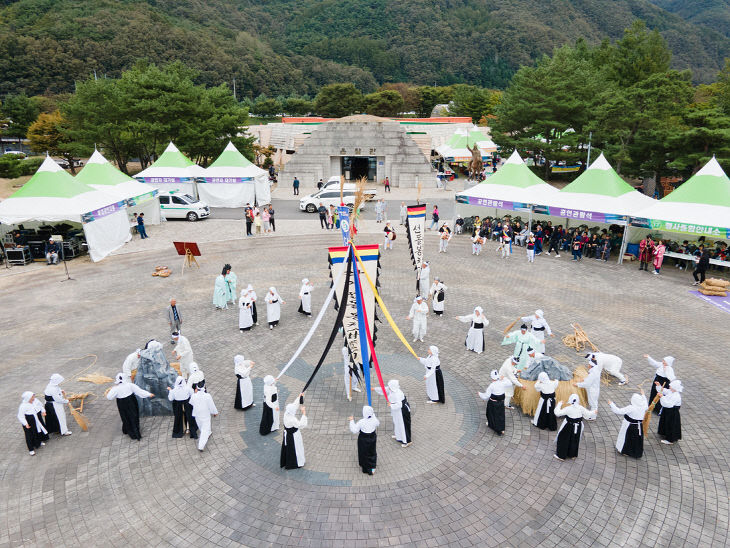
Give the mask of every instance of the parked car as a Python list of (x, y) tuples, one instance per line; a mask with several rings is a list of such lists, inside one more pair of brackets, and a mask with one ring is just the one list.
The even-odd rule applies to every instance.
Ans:
[(71, 165), (72, 164), (74, 168), (79, 167), (83, 167), (84, 164), (83, 161), (76, 159), (72, 159), (70, 163), (67, 159), (62, 159), (58, 161), (58, 163), (63, 169), (70, 169)]
[[(331, 189), (323, 189), (300, 199), (299, 209), (311, 213), (316, 212), (320, 203), (329, 208), (330, 205), (340, 206), (340, 194), (339, 187), (337, 190)], [(343, 200), (346, 205), (351, 208), (354, 206), (355, 198), (355, 190), (344, 190), (343, 195)]]
[(159, 197), (161, 210), (164, 217), (170, 219), (174, 218), (185, 219), (192, 222), (210, 216), (210, 209), (207, 204), (196, 199), (188, 194), (178, 193), (171, 193), (169, 194), (160, 194)]
[[(340, 180), (339, 176), (332, 176), (328, 181), (324, 183), (321, 190), (329, 189), (330, 190), (337, 190), (339, 193), (340, 185)], [(370, 200), (377, 194), (377, 190), (374, 188), (366, 188), (365, 191), (366, 199)], [(345, 183), (343, 186), (343, 190), (350, 190), (354, 191), (357, 189), (357, 185), (353, 183)]]
[(25, 152), (17, 150), (14, 150), (8, 149), (4, 151), (4, 155), (17, 155), (23, 158), (27, 156)]

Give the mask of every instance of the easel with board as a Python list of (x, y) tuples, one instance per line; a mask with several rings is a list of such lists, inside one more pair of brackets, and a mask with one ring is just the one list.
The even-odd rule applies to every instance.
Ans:
[(201, 256), (201, 253), (196, 242), (173, 242), (173, 243), (179, 256), (184, 256), (184, 258), (181, 275), (184, 274), (184, 270), (186, 266), (190, 269), (194, 266), (200, 267), (196, 257)]

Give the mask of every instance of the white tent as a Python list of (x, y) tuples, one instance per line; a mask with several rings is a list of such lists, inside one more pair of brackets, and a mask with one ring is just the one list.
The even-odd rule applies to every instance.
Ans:
[(453, 135), (442, 145), (437, 147), (436, 151), (447, 163), (458, 163), (469, 162), (472, 158), (472, 154), (466, 146), (479, 147), (483, 161), (489, 158), (492, 153), (496, 152), (497, 147), (480, 129), (475, 126), (469, 130), (463, 129), (457, 129)]
[(271, 202), (270, 186), (267, 172), (253, 164), (240, 153), (230, 141), (219, 157), (205, 170), (203, 179), (199, 180), (197, 188), (200, 199), (212, 207), (243, 207), (247, 204), (267, 204)]
[(10, 197), (0, 203), (0, 223), (15, 225), (31, 221), (48, 222), (69, 222), (82, 224), (90, 256), (93, 261), (99, 261), (131, 239), (125, 201), (77, 181), (48, 156), (32, 178), (20, 189)]
[(155, 187), (138, 181), (124, 174), (109, 163), (100, 152), (95, 151), (79, 174), (76, 176), (76, 180), (95, 188), (126, 202), (129, 214), (135, 213), (144, 213), (146, 225), (159, 224), (161, 219), (158, 191)]
[(160, 157), (149, 167), (134, 176), (138, 181), (149, 184), (156, 188), (161, 192), (167, 192), (178, 191), (195, 196), (196, 192), (195, 184), (196, 178), (204, 177), (205, 173), (204, 169), (191, 161), (180, 152), (175, 145), (171, 142)]

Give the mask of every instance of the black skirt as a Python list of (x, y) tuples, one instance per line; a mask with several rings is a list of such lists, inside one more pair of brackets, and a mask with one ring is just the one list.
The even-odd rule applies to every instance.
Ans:
[[(557, 435), (556, 446), (556, 455), (561, 459), (574, 458), (578, 456), (579, 447), (581, 435), (583, 429), (582, 418), (574, 418), (566, 417), (566, 422), (564, 426)], [(575, 426), (577, 424), (577, 433)]]
[(172, 436), (174, 438), (180, 438), (184, 437), (185, 427), (185, 405), (188, 400), (172, 400), (172, 406), (174, 417)]
[(669, 408), (662, 408), (658, 428), (658, 435), (670, 442), (681, 440), (681, 419), (679, 409), (679, 407), (673, 407)]
[(505, 394), (493, 395), (487, 400), (486, 415), (488, 426), (490, 428), (500, 435), (502, 435), (505, 429), (505, 408), (504, 406)]
[(437, 367), (435, 372), (437, 389), (438, 393), (438, 401), (441, 403), (445, 403), (445, 395), (443, 375), (440, 367)]
[(630, 423), (625, 434), (623, 447), (620, 453), (635, 458), (641, 458), (643, 455), (643, 437), (641, 429), (642, 427), (642, 421), (634, 419), (627, 415), (623, 415), (625, 420)]
[(264, 400), (262, 407), (263, 408), (259, 431), (261, 435), (268, 435), (272, 431), (271, 429), (273, 425), (273, 409), (267, 405)]
[(404, 427), (406, 439), (406, 443), (411, 443), (411, 416), (410, 407), (408, 403), (406, 398), (404, 397), (402, 404), (401, 411)]
[(26, 444), (29, 451), (33, 451), (39, 447), (40, 447), (41, 441), (39, 434), (42, 434), (37, 431), (36, 415), (25, 415), (26, 422), (29, 426), (29, 428), (22, 427), (24, 432)]
[(288, 469), (299, 469), (294, 441), (294, 435), (298, 430), (298, 428), (293, 427), (291, 428), (285, 428), (284, 431), (280, 459), (280, 467)]
[(257, 324), (257, 311), (256, 304), (254, 301), (252, 304), (252, 319), (254, 324)]
[(306, 312), (303, 308), (303, 303), (300, 302), (300, 305), (297, 311), (308, 316), (311, 316), (311, 312)]
[[(555, 393), (547, 394), (541, 393), (542, 405), (535, 425), (540, 429), (546, 429), (552, 431), (557, 431), (557, 420), (554, 411), (556, 402), (555, 401)], [(549, 404), (549, 411), (547, 410)]]
[(188, 398), (184, 403), (184, 409), (185, 417), (189, 431), (190, 437), (192, 439), (197, 439), (198, 437), (197, 433), (198, 429), (197, 423), (193, 415), (193, 407)]
[(372, 475), (372, 471), (376, 468), (377, 460), (376, 446), (377, 434), (374, 430), (372, 433), (359, 432), (357, 444), (358, 450), (358, 462), (363, 472)]
[(116, 401), (122, 424), (122, 433), (128, 435), (133, 439), (140, 440), (141, 438), (139, 420), (139, 409), (137, 399), (134, 393), (124, 398), (117, 398)]
[[(661, 376), (660, 375), (656, 375), (652, 383), (649, 401), (649, 403), (653, 402), (655, 397), (656, 397), (657, 391), (656, 385), (653, 383), (658, 382), (664, 387), (667, 387), (669, 384), (669, 379)], [(661, 403), (657, 402), (653, 410), (654, 414), (659, 414), (662, 408)]]
[[(47, 426), (40, 410), (37, 414), (36, 412), (36, 417), (40, 424), (47, 430)], [(44, 432), (40, 431), (42, 432), (38, 432), (38, 434), (40, 441), (44, 442), (49, 440), (49, 436), (48, 432)]]
[(242, 398), (240, 386), (240, 381), (243, 377), (237, 374), (236, 377), (237, 378), (236, 385), (236, 392), (234, 404), (234, 408), (241, 410), (243, 409), (242, 402)]
[(54, 433), (52, 432), (60, 433), (60, 426), (53, 402), (54, 400), (52, 396), (45, 395), (46, 427), (49, 433)]

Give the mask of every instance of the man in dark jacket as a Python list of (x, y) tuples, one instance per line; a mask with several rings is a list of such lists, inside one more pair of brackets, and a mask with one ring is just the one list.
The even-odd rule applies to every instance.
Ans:
[(328, 228), (327, 217), (327, 208), (320, 202), (318, 209), (319, 217), (322, 229)]
[(48, 265), (53, 264), (58, 264), (58, 260), (60, 249), (59, 245), (53, 239), (49, 239), (45, 246), (45, 254)]
[(710, 263), (709, 264), (710, 259), (709, 252), (705, 249), (704, 245), (700, 245), (700, 254), (699, 258), (696, 258), (697, 263), (695, 268), (693, 272), (694, 281), (693, 285), (695, 286), (705, 281), (706, 273)]
[(246, 227), (246, 236), (252, 236), (252, 224), (254, 220), (253, 215), (253, 209), (249, 203), (247, 203), (244, 210), (245, 219)]

